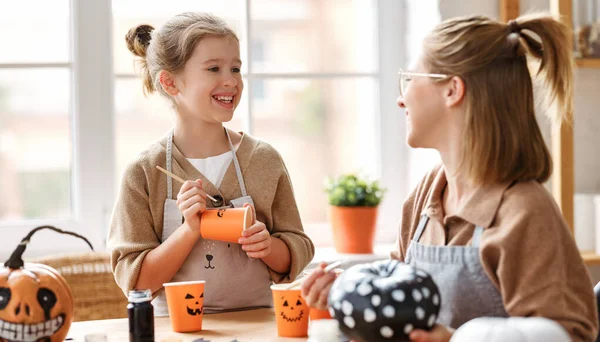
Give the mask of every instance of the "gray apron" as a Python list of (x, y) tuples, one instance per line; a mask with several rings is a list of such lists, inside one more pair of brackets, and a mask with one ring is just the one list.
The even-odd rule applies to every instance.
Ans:
[(470, 320), (481, 316), (496, 317), (509, 317), (504, 307), (501, 294), (496, 287), (489, 279), (481, 264), (479, 253), (479, 244), (484, 228), (479, 226), (475, 228), (472, 239), (471, 246), (447, 246), (425, 245), (418, 242), (430, 218), (426, 215), (422, 215), (416, 232), (408, 247), (405, 262), (429, 272), (439, 289), (441, 297), (441, 308), (437, 323), (445, 325), (455, 329)]
[[(204, 313), (211, 313), (234, 310), (240, 310), (272, 306), (272, 294), (270, 289), (271, 279), (267, 266), (260, 259), (250, 259), (238, 244), (204, 239), (200, 237), (181, 267), (170, 282), (201, 280), (205, 280), (204, 305)], [(164, 204), (164, 212), (162, 241), (166, 240), (183, 222), (183, 217), (177, 206), (176, 201), (173, 197), (172, 178), (167, 176), (167, 197)], [(225, 130), (228, 138), (238, 181), (241, 191), (242, 197), (230, 200), (228, 207), (242, 207), (245, 202), (253, 204), (251, 197), (247, 194), (240, 166), (228, 132)], [(155, 316), (167, 316), (168, 312), (164, 289), (161, 289), (153, 302)], [(172, 146), (173, 132), (171, 132), (167, 141), (166, 160), (166, 167), (167, 171), (172, 171)], [(222, 203), (213, 203), (214, 206), (221, 207)]]

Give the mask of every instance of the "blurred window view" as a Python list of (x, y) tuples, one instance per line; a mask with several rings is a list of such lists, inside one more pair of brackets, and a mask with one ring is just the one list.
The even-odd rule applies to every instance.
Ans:
[(70, 0), (21, 0), (0, 2), (0, 32), (2, 44), (0, 55), (0, 195), (0, 223), (36, 219), (69, 219), (72, 215), (71, 177), (72, 173), (72, 117), (70, 111), (71, 91), (70, 26)]

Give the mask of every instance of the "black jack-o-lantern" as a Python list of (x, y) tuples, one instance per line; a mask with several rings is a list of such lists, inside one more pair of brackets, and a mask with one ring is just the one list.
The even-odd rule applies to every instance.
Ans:
[(353, 266), (341, 274), (333, 284), (329, 296), (330, 313), (338, 322), (343, 333), (349, 338), (358, 342), (401, 341), (408, 341), (408, 334), (415, 329), (430, 330), (435, 324), (439, 313), (441, 300), (438, 288), (429, 274), (422, 270), (394, 260), (388, 260)]
[(49, 226), (44, 226), (33, 229), (19, 244), (8, 260), (0, 270), (0, 341), (53, 342), (64, 341), (73, 320), (73, 298), (69, 286), (63, 277), (54, 269), (46, 265), (33, 263), (24, 264), (22, 256), (33, 234), (42, 229), (50, 229), (60, 233), (76, 236), (85, 240), (93, 250), (92, 246), (87, 239), (77, 234), (65, 231)]
[(204, 293), (201, 293), (197, 298), (193, 295), (188, 293), (185, 298), (186, 304), (187, 313), (190, 315), (194, 316), (202, 314), (204, 298)]

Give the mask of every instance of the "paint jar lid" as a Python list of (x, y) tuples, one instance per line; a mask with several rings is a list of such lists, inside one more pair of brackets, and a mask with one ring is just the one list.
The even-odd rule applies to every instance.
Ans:
[(129, 291), (128, 297), (128, 301), (132, 303), (138, 303), (150, 301), (152, 300), (152, 293), (150, 289), (146, 289), (144, 290), (133, 290)]

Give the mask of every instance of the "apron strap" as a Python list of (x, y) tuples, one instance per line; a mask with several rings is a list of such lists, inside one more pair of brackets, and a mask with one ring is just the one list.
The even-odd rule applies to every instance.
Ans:
[(243, 197), (247, 196), (247, 194), (245, 184), (243, 179), (241, 170), (237, 156), (228, 131), (226, 127), (225, 130), (233, 157), (233, 160), (239, 185), (240, 185), (241, 193)]
[(420, 238), (423, 232), (425, 227), (427, 224), (429, 220), (429, 217), (425, 214), (424, 213), (421, 217), (421, 218), (418, 225), (417, 230), (412, 240), (412, 241), (417, 242)]
[(480, 226), (476, 226), (476, 227), (473, 234), (471, 244), (472, 247), (479, 247), (482, 234), (484, 230), (484, 228)]
[[(167, 171), (172, 172), (172, 163), (171, 165), (172, 159), (171, 160), (172, 155), (172, 145), (173, 135), (174, 133), (172, 129), (167, 140), (166, 157), (166, 167)], [(167, 197), (168, 199), (172, 199), (172, 177), (167, 175)]]

